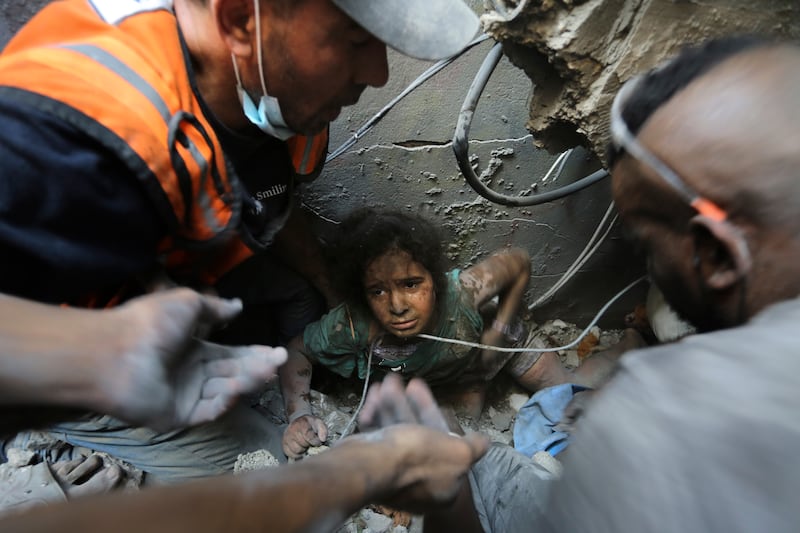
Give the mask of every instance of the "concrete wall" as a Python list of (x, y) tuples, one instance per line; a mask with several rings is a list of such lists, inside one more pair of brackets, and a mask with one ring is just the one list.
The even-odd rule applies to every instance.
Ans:
[[(497, 248), (511, 245), (526, 248), (533, 258), (533, 276), (528, 297), (531, 301), (554, 283), (582, 250), (611, 201), (607, 180), (562, 200), (536, 207), (512, 208), (495, 205), (481, 198), (465, 183), (457, 167), (450, 144), (459, 111), (468, 88), (492, 43), (486, 41), (466, 54), (399, 103), (368, 135), (341, 157), (329, 163), (322, 177), (304, 191), (305, 206), (312, 215), (317, 230), (324, 235), (351, 209), (363, 205), (404, 209), (433, 218), (443, 228), (448, 240), (448, 255), (454, 266), (467, 266)], [(470, 154), (494, 189), (507, 194), (528, 194), (552, 190), (590, 173), (599, 166), (591, 154), (579, 150), (571, 156), (559, 180), (542, 183), (541, 179), (554, 160), (554, 156), (534, 147), (532, 135), (525, 129), (532, 85), (525, 73), (504, 58), (490, 81), (477, 109), (470, 135)], [(608, 298), (642, 271), (641, 262), (632, 259), (614, 231), (611, 237), (553, 302), (534, 313), (534, 318), (541, 321), (554, 317), (585, 324)], [(332, 126), (331, 149), (340, 144), (431, 64), (413, 60), (390, 51), (390, 82), (382, 89), (368, 89), (359, 103), (346, 111)], [(0, 44), (44, 1), (6, 1), (0, 9)], [(641, 290), (619, 303), (601, 324), (620, 327), (623, 314), (632, 308), (634, 299), (641, 297)], [(472, 6), (481, 13), (481, 0), (472, 0)]]
[(542, 145), (555, 149), (580, 143), (601, 154), (608, 141), (608, 115), (613, 97), (622, 83), (638, 73), (648, 70), (675, 54), (685, 44), (698, 43), (712, 37), (736, 34), (750, 34), (797, 42), (800, 38), (800, 2), (796, 0), (547, 0), (485, 0), (490, 11), (482, 17), (484, 29), (504, 44), (504, 48), (539, 86), (531, 101), (527, 127), (536, 134)]
[[(609, 184), (605, 181), (560, 201), (535, 207), (511, 208), (492, 204), (475, 193), (465, 182), (458, 169), (451, 145), (459, 111), (469, 86), (492, 43), (488, 41), (476, 47), (402, 101), (350, 151), (329, 164), (323, 177), (309, 188), (304, 201), (321, 219), (338, 221), (354, 206), (393, 207), (419, 213), (440, 222), (450, 243), (449, 255), (454, 265), (467, 266), (494, 249), (511, 245), (526, 248), (533, 258), (533, 276), (529, 298), (534, 299), (558, 279), (584, 247), (610, 202)], [(556, 157), (533, 146), (533, 138), (525, 128), (532, 85), (526, 76), (504, 58), (489, 82), (477, 108), (470, 135), (470, 151), (481, 175), (489, 169), (487, 178), (495, 190), (509, 195), (545, 192), (578, 179), (599, 167), (590, 153), (578, 149), (572, 156), (557, 182), (540, 182)], [(551, 305), (534, 314), (541, 321), (555, 315), (584, 324), (613, 292), (642, 270), (640, 262), (632, 260), (615, 234)], [(430, 65), (392, 54), (390, 83), (384, 88), (367, 91), (361, 101), (333, 125), (332, 149), (336, 147)], [(604, 323), (619, 325), (624, 312), (633, 306), (630, 298), (615, 308)]]
[(4, 46), (16, 30), (36, 12), (42, 6), (49, 2), (43, 0), (3, 0), (0, 4), (0, 47)]

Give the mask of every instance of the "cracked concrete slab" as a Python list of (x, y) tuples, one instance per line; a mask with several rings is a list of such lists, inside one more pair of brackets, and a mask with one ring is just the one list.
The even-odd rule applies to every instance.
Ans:
[(795, 0), (486, 0), (488, 12), (481, 17), (484, 30), (503, 43), (507, 56), (527, 74), (536, 86), (531, 99), (527, 126), (541, 145), (554, 152), (580, 143), (602, 156), (608, 140), (608, 115), (613, 96), (624, 81), (672, 56), (683, 44), (696, 43), (712, 37), (741, 33), (754, 34), (785, 40), (800, 39), (800, 4)]

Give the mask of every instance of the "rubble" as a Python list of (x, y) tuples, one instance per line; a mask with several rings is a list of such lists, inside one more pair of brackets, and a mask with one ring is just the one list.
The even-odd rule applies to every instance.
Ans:
[(795, 0), (486, 0), (488, 11), (481, 19), (484, 30), (504, 45), (504, 52), (515, 65), (524, 70), (534, 84), (527, 127), (533, 134), (536, 144), (556, 153), (577, 145), (587, 146), (602, 159), (608, 139), (608, 116), (613, 96), (623, 82), (640, 72), (650, 69), (673, 55), (684, 43), (698, 43), (708, 38), (732, 34), (756, 34), (786, 40), (800, 40), (800, 4)]

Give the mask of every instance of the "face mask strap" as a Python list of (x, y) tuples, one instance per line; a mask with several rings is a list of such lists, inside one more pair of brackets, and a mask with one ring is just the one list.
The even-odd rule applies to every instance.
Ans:
[(263, 96), (254, 101), (243, 86), (235, 54), (231, 54), (239, 99), (242, 104), (245, 115), (253, 124), (266, 133), (282, 140), (286, 140), (297, 134), (290, 129), (283, 118), (278, 100), (267, 93), (263, 67), (263, 55), (261, 43), (261, 32), (259, 0), (254, 0), (255, 29), (257, 44), (256, 48), (259, 74)]
[(260, 8), (260, 0), (254, 0), (255, 25), (257, 45), (257, 57), (260, 81), (263, 95), (268, 95), (266, 87), (263, 69), (263, 56), (261, 39)]
[(237, 85), (237, 88), (242, 89), (242, 85), (239, 70), (237, 65), (236, 58), (234, 54), (231, 54), (232, 61)]

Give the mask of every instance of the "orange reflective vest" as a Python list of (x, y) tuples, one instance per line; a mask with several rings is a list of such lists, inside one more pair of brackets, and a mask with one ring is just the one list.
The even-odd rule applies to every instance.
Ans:
[[(159, 250), (170, 273), (179, 273), (187, 283), (213, 284), (223, 273), (270, 243), (277, 229), (273, 223), (266, 234), (253, 235), (240, 221), (244, 191), (223, 152), (217, 137), (191, 87), (178, 28), (170, 0), (64, 0), (47, 5), (12, 40), (0, 56), (0, 92), (54, 115), (78, 128), (117, 155), (145, 185), (171, 231)], [(328, 131), (313, 137), (297, 136), (286, 142), (296, 175), (310, 175), (319, 170), (327, 151)]]

